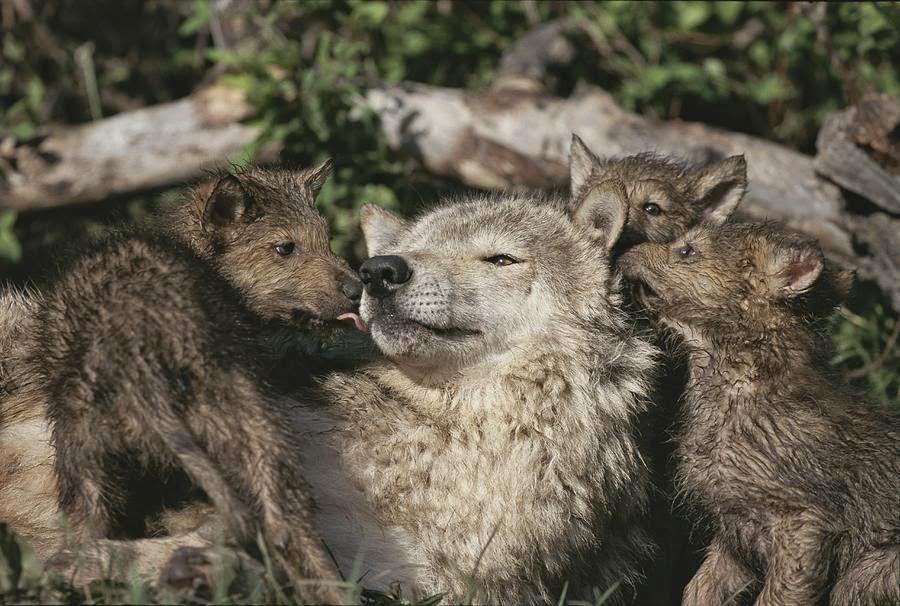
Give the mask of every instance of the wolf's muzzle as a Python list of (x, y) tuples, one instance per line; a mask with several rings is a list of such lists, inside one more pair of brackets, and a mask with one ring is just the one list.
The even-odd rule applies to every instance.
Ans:
[(412, 270), (402, 257), (394, 255), (384, 255), (370, 258), (361, 265), (359, 272), (368, 294), (376, 298), (385, 298), (395, 291), (401, 285), (409, 280), (412, 275)]

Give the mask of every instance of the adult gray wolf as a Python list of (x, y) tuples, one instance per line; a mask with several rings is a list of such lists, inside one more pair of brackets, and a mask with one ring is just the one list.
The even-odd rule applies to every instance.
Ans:
[[(314, 392), (298, 398), (294, 413), (302, 447), (319, 449), (303, 456), (322, 465), (307, 465), (304, 472), (320, 508), (319, 531), (345, 575), (363, 570), (363, 586), (386, 586), (412, 599), (447, 591), (447, 602), (544, 603), (566, 596), (588, 599), (618, 583), (629, 586), (640, 576), (640, 563), (651, 548), (640, 524), (647, 497), (647, 471), (636, 446), (635, 419), (644, 407), (657, 351), (633, 333), (620, 307), (618, 280), (609, 268), (609, 253), (626, 221), (626, 206), (600, 192), (567, 214), (563, 203), (530, 195), (473, 196), (439, 207), (410, 222), (371, 205), (363, 208), (362, 224), (371, 257), (360, 269), (367, 286), (360, 311), (384, 357), (357, 371), (330, 374)], [(204, 561), (202, 550), (178, 553), (167, 569), (182, 577), (191, 574), (191, 559)], [(611, 598), (625, 601), (628, 592), (622, 587)], [(370, 552), (354, 561), (367, 540)]]
[[(366, 286), (360, 312), (384, 358), (357, 372), (331, 375), (318, 394), (337, 424), (334, 437), (348, 473), (385, 523), (404, 529), (422, 566), (405, 588), (416, 596), (448, 591), (448, 599), (507, 604), (556, 601), (564, 591), (569, 598), (589, 598), (619, 582), (627, 588), (639, 577), (639, 562), (651, 549), (639, 521), (647, 500), (647, 471), (636, 446), (635, 418), (643, 410), (657, 351), (633, 333), (620, 307), (619, 283), (609, 266), (609, 255), (626, 222), (627, 208), (619, 200), (588, 193), (568, 217), (562, 204), (530, 195), (475, 195), (439, 207), (410, 222), (372, 205), (363, 208), (362, 223), (370, 257), (359, 269)], [(614, 600), (628, 593), (621, 587)]]

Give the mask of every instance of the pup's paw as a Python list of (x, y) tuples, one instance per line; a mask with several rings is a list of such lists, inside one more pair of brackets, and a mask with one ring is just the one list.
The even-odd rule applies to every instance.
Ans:
[(194, 601), (216, 601), (235, 594), (250, 595), (265, 591), (265, 570), (261, 565), (244, 554), (228, 548), (214, 548), (182, 547), (177, 550), (163, 568), (159, 576), (158, 587), (159, 591), (177, 597), (179, 601), (188, 598)]

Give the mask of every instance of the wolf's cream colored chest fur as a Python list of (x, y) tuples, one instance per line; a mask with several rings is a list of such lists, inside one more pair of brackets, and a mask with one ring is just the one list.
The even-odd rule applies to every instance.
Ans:
[(643, 464), (630, 436), (615, 429), (629, 413), (624, 403), (638, 406), (632, 390), (640, 386), (630, 377), (620, 382), (602, 382), (588, 370), (591, 366), (554, 352), (511, 363), (507, 360), (440, 386), (426, 387), (387, 362), (373, 365), (364, 373), (332, 377), (324, 387), (335, 410), (344, 421), (337, 430), (345, 466), (383, 524), (399, 526), (411, 537), (426, 591), (449, 591), (452, 597), (515, 603), (556, 598), (563, 581), (592, 583), (603, 585), (609, 571), (591, 568), (589, 554), (601, 549), (607, 537), (606, 519), (619, 505), (625, 483), (643, 483)]

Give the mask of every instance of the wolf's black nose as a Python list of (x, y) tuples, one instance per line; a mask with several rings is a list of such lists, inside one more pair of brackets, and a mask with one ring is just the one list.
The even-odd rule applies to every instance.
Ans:
[(354, 276), (354, 277), (348, 279), (342, 286), (342, 291), (345, 296), (353, 302), (355, 303), (360, 300), (363, 288), (362, 282)]
[(361, 265), (359, 272), (368, 293), (377, 298), (385, 297), (395, 290), (400, 285), (408, 281), (412, 274), (412, 270), (402, 257), (394, 255), (374, 256)]

